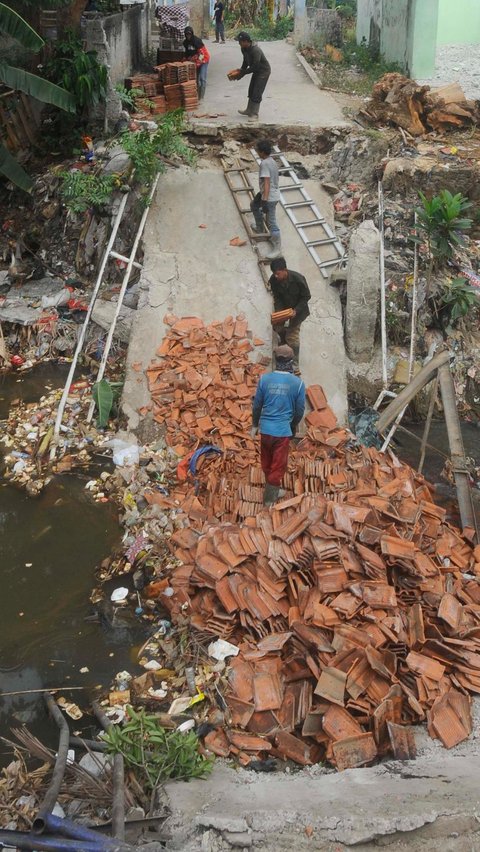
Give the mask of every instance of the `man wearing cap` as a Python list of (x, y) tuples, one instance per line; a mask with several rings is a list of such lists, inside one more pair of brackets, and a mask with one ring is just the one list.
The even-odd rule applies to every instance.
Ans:
[(294, 315), (288, 322), (288, 326), (283, 323), (273, 327), (279, 336), (281, 341), (292, 348), (294, 356), (294, 371), (299, 371), (300, 333), (301, 324), (310, 314), (308, 303), (311, 297), (310, 291), (305, 277), (299, 273), (288, 269), (284, 257), (277, 257), (269, 264), (273, 275), (268, 279), (273, 298), (275, 312), (290, 308), (294, 310)]
[(239, 110), (239, 114), (254, 118), (258, 118), (260, 103), (271, 72), (271, 67), (262, 50), (258, 45), (253, 43), (250, 35), (246, 32), (242, 31), (235, 38), (239, 43), (243, 57), (243, 63), (237, 74), (233, 79), (238, 80), (249, 74), (252, 75), (248, 91), (248, 104), (245, 110)]
[(276, 348), (274, 352), (276, 365), (275, 370), (260, 377), (253, 403), (251, 436), (255, 437), (259, 429), (261, 439), (260, 448), (262, 469), (264, 473), (266, 482), (263, 501), (266, 506), (273, 505), (284, 493), (280, 486), (287, 468), (290, 440), (295, 435), (296, 429), (304, 414), (305, 406), (305, 386), (302, 380), (293, 374), (293, 351), (287, 344)]

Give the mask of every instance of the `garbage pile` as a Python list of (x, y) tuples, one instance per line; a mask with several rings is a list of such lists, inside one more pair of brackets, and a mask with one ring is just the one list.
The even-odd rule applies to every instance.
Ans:
[(432, 131), (443, 132), (454, 129), (472, 127), (479, 123), (480, 111), (478, 102), (467, 99), (460, 85), (456, 83), (441, 87), (437, 89), (432, 89), (398, 73), (387, 73), (374, 84), (371, 98), (360, 112), (363, 117), (380, 125), (391, 124), (401, 128), (415, 137)]
[(258, 464), (258, 448), (247, 437), (253, 377), (261, 370), (243, 359), (246, 326), (239, 326), (235, 338), (235, 320), (205, 326), (197, 319), (171, 319), (171, 328), (158, 353), (164, 360), (147, 369), (157, 421), (165, 420), (167, 442), (178, 454), (218, 434), (218, 444), (230, 436), (220, 426), (233, 423), (232, 445), (192, 476), (179, 469), (180, 480), (174, 487), (154, 485), (154, 465), (133, 500), (167, 516), (168, 535), (151, 525), (145, 534), (136, 515), (126, 570), (137, 570), (137, 553), (144, 560), (146, 545), (155, 558), (140, 597), (153, 615), (153, 634), (140, 653), (146, 673), (124, 700), (155, 701), (158, 710), (171, 715), (182, 713), (209, 725), (199, 730), (207, 750), (225, 757), (233, 754), (243, 765), (266, 758), (290, 759), (303, 766), (326, 759), (339, 769), (364, 765), (385, 754), (413, 758), (416, 749), (409, 725), (426, 720), (430, 734), (451, 748), (471, 733), (470, 694), (480, 690), (480, 642), (477, 631), (480, 614), (480, 546), (472, 546), (474, 530), (459, 531), (446, 521), (446, 511), (435, 504), (425, 480), (393, 455), (359, 445), (347, 430), (339, 428), (319, 386), (308, 388), (307, 434), (293, 450), (284, 482), (286, 497), (272, 509), (262, 507), (263, 474)]

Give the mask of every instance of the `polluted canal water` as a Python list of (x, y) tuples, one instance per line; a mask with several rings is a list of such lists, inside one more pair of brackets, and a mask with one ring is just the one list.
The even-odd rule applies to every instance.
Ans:
[[(116, 507), (109, 503), (93, 503), (85, 489), (85, 478), (68, 475), (55, 478), (38, 498), (32, 500), (22, 491), (4, 480), (0, 481), (0, 567), (1, 585), (0, 612), (2, 627), (0, 646), (0, 734), (8, 737), (10, 728), (26, 723), (32, 732), (48, 741), (57, 735), (47, 718), (41, 693), (26, 691), (71, 686), (83, 686), (86, 690), (62, 693), (85, 709), (90, 704), (91, 688), (100, 684), (106, 687), (115, 672), (129, 667), (130, 649), (135, 640), (136, 627), (113, 627), (107, 611), (99, 619), (91, 621), (93, 610), (88, 596), (94, 584), (94, 568), (119, 544), (121, 533), (118, 523)], [(27, 401), (38, 399), (45, 391), (45, 385), (62, 387), (68, 366), (44, 365), (28, 374), (6, 374), (0, 385), (0, 417), (6, 417), (10, 400), (21, 397)], [(9, 761), (6, 752), (0, 755), (1, 764)], [(20, 695), (6, 695), (11, 692), (24, 693)]]

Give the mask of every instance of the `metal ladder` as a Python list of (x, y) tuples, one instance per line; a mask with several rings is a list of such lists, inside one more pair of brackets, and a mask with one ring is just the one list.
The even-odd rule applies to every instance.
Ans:
[[(269, 240), (269, 233), (258, 234), (253, 231), (250, 220), (251, 216), (250, 203), (253, 199), (256, 191), (250, 182), (248, 175), (249, 167), (247, 166), (230, 167), (226, 168), (224, 163), (224, 177), (231, 192), (249, 239), (254, 244), (255, 250), (257, 243)], [(270, 275), (269, 269), (267, 267), (270, 262), (268, 258), (262, 257), (258, 250), (256, 250), (258, 263), (264, 282), (269, 290), (268, 282)]]
[[(286, 184), (280, 184), (280, 202), (297, 231), (324, 278), (328, 278), (331, 270), (337, 266), (345, 264), (346, 254), (343, 245), (321, 213), (315, 203), (311, 198), (293, 168), (277, 146), (273, 146), (272, 156), (281, 162), (280, 175), (288, 176), (290, 183)], [(298, 221), (296, 211), (306, 211), (309, 218)], [(251, 148), (250, 152), (258, 165), (261, 161), (255, 149)], [(326, 250), (327, 257), (321, 257), (319, 252), (322, 248)], [(298, 197), (293, 196), (287, 197), (289, 193), (296, 193)]]

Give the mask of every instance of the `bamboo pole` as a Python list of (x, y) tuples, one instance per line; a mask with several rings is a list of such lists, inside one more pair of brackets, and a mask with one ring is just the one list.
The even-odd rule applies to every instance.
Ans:
[(443, 350), (439, 352), (426, 364), (422, 368), (412, 380), (387, 407), (382, 413), (377, 423), (377, 428), (379, 432), (383, 433), (394, 421), (398, 415), (423, 387), (429, 383), (435, 375), (436, 371), (442, 366), (448, 364), (452, 354), (447, 350)]
[(469, 474), (467, 468), (460, 422), (456, 402), (455, 388), (452, 375), (448, 364), (444, 364), (439, 369), (439, 380), (445, 419), (449, 441), (454, 475), (462, 526), (472, 528), (475, 532), (475, 537), (478, 542), (478, 529), (473, 504)]
[(418, 472), (421, 473), (423, 469), (426, 451), (429, 434), (438, 392), (439, 378), (438, 373), (433, 382), (425, 426), (421, 442), (420, 457), (418, 467)]

